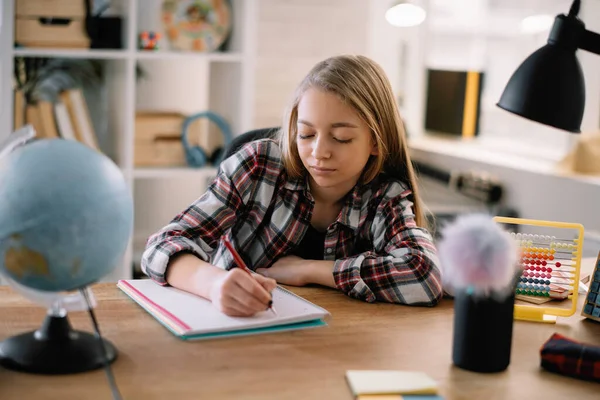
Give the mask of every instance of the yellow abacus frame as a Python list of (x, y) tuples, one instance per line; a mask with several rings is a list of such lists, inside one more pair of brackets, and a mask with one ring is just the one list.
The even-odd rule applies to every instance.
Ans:
[(495, 222), (508, 224), (558, 228), (571, 229), (575, 229), (579, 231), (578, 238), (573, 240), (577, 245), (577, 256), (572, 259), (575, 270), (575, 278), (573, 293), (567, 298), (571, 300), (572, 304), (571, 309), (552, 307), (523, 305), (515, 304), (514, 315), (514, 319), (521, 320), (548, 323), (556, 323), (558, 316), (567, 317), (573, 315), (577, 307), (582, 251), (583, 247), (584, 229), (583, 225), (576, 223), (569, 223), (549, 221), (496, 216), (493, 218)]

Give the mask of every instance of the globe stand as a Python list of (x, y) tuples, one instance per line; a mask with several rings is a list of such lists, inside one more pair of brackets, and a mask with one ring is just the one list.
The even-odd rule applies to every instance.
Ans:
[(49, 312), (39, 330), (11, 337), (0, 343), (0, 365), (6, 368), (23, 372), (43, 374), (68, 374), (84, 372), (101, 368), (105, 365), (105, 362), (112, 363), (117, 357), (117, 349), (108, 341), (102, 340), (106, 353), (95, 336), (89, 333), (73, 330), (67, 316), (66, 312), (57, 313)]

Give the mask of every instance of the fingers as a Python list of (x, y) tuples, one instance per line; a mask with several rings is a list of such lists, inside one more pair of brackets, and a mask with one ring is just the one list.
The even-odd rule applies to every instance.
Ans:
[[(251, 298), (266, 306), (271, 300), (271, 295), (262, 285), (258, 280), (261, 277), (257, 276), (252, 276), (241, 270), (236, 274), (240, 276), (234, 281), (251, 296)], [(235, 274), (235, 269), (230, 272)]]
[(238, 290), (232, 291), (231, 296), (237, 303), (243, 305), (254, 314), (255, 312), (263, 311), (267, 309), (270, 298), (264, 302), (257, 299), (242, 288), (240, 287)]
[(261, 275), (256, 275), (255, 277), (256, 279), (266, 291), (270, 293), (277, 287), (277, 283), (274, 279), (266, 277), (267, 275), (263, 273), (261, 277)]
[(236, 268), (228, 272), (225, 278), (218, 288), (217, 302), (217, 307), (223, 312), (228, 315), (235, 316), (252, 316), (258, 312), (266, 310), (271, 299), (271, 294), (254, 278), (258, 276), (252, 276), (246, 272)]
[(227, 315), (231, 316), (244, 317), (249, 317), (254, 315), (257, 311), (246, 305), (240, 302), (232, 297), (227, 300), (226, 304), (222, 304), (222, 308), (221, 311)]
[(226, 274), (224, 278), (213, 287), (210, 294), (210, 300), (217, 309), (227, 315), (232, 316), (248, 316), (253, 315), (253, 312), (246, 306), (235, 300), (231, 295), (232, 291), (237, 290), (237, 287), (227, 274)]
[(220, 311), (230, 316), (251, 316), (266, 309), (266, 306), (262, 304), (255, 299), (236, 283), (234, 279), (228, 279), (221, 286), (219, 295), (213, 298), (213, 302)]
[(275, 280), (261, 276), (257, 274), (251, 275), (240, 269), (236, 268), (229, 271), (215, 288), (211, 298), (213, 302), (221, 312), (231, 316), (252, 316), (258, 312), (267, 310), (272, 300), (271, 291), (275, 289), (277, 285)]

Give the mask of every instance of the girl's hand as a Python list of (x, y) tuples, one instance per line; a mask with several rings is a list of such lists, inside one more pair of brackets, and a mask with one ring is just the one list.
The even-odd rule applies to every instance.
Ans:
[(252, 276), (246, 272), (239, 268), (234, 268), (219, 277), (214, 283), (210, 291), (210, 299), (214, 306), (226, 315), (245, 317), (252, 316), (261, 311), (267, 310), (272, 299), (271, 292), (277, 286), (276, 281), (256, 274)]
[(257, 273), (269, 278), (272, 278), (279, 283), (294, 286), (303, 286), (308, 284), (307, 277), (307, 263), (311, 262), (296, 256), (284, 256), (277, 261), (269, 268), (260, 268), (256, 270)]

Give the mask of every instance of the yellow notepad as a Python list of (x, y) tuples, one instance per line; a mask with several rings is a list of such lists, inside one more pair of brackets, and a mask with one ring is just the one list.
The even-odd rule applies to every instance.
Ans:
[(382, 370), (350, 370), (346, 372), (346, 378), (352, 391), (355, 396), (371, 395), (398, 394), (404, 395), (411, 394), (427, 395), (432, 394), (437, 394), (438, 387), (437, 382), (424, 373), (420, 372), (406, 371)]

